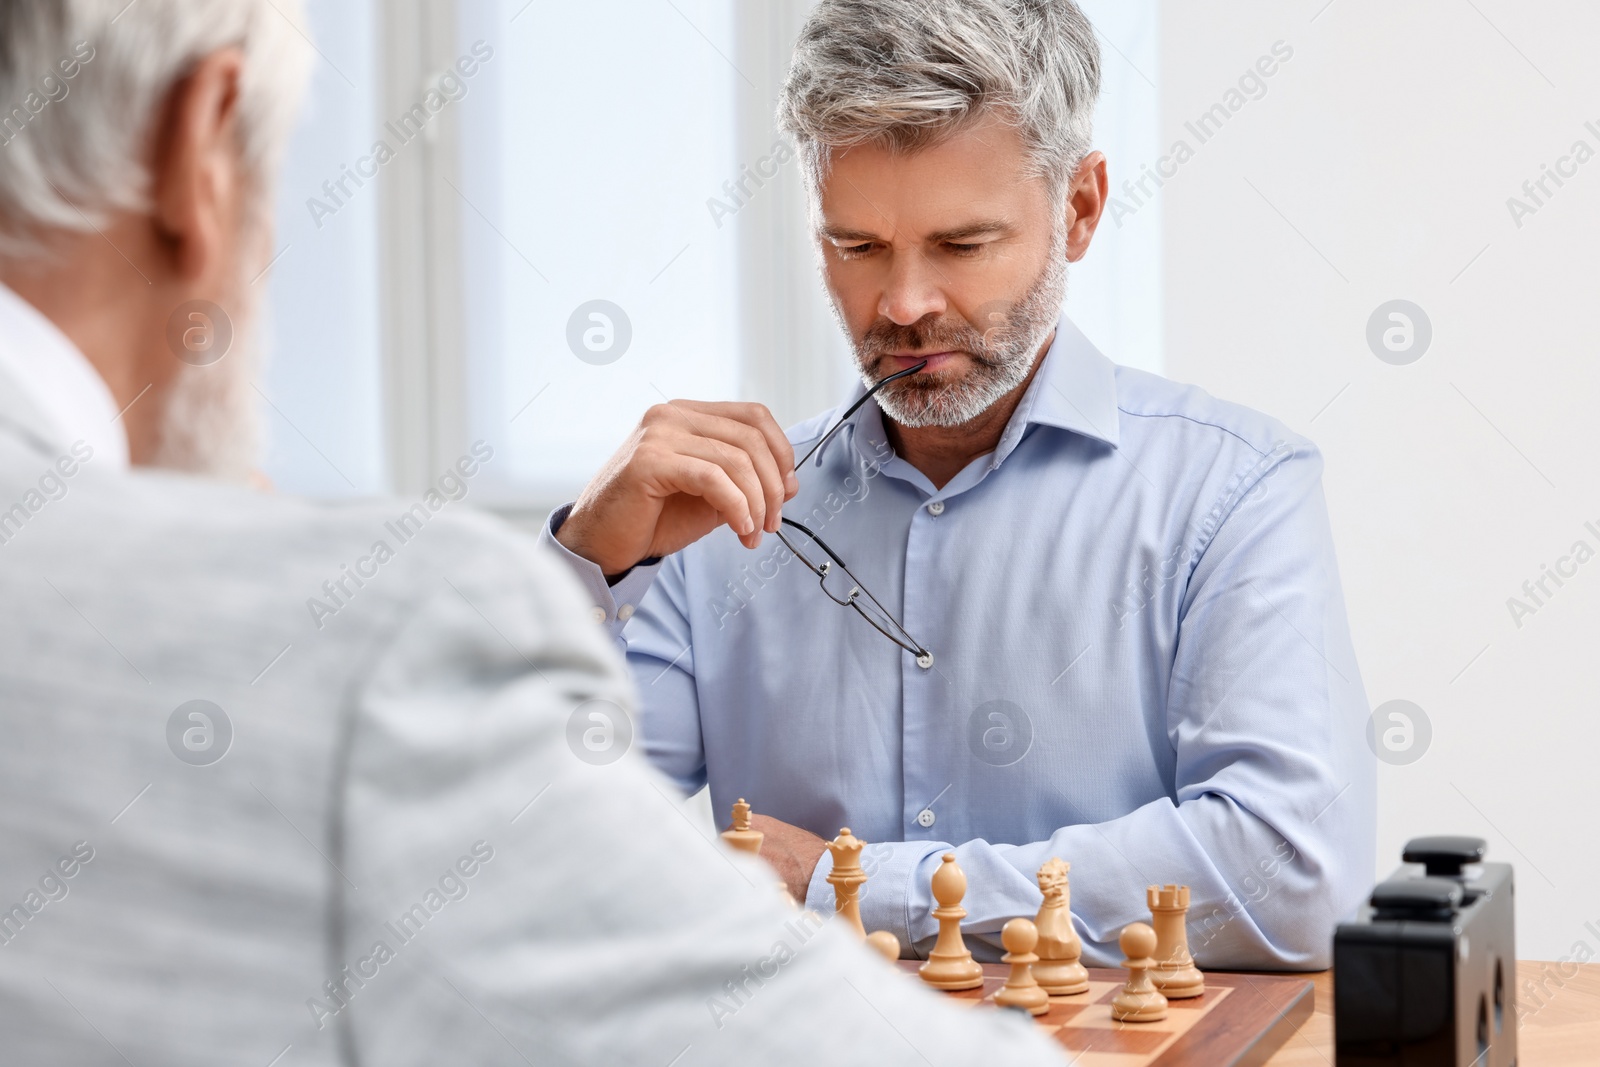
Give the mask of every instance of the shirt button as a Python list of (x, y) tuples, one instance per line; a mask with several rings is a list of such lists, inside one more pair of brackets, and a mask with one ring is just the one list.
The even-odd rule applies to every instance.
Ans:
[(592, 616), (597, 623), (604, 623), (607, 619), (607, 613), (603, 607), (595, 606), (592, 610)]
[(930, 809), (923, 809), (916, 817), (917, 824), (925, 829), (933, 826), (936, 820), (935, 813)]
[(934, 516), (939, 516), (945, 511), (945, 503), (941, 500), (936, 500), (931, 502), (927, 506), (927, 511)]
[(635, 609), (633, 605), (629, 604), (623, 604), (617, 609), (616, 616), (619, 621), (626, 622), (634, 615)]
[(915, 661), (920, 668), (926, 670), (932, 668), (933, 658), (931, 652), (925, 652), (918, 656)]

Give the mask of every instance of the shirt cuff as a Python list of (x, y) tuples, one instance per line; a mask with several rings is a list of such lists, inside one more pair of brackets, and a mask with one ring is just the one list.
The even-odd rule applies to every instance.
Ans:
[(657, 557), (643, 561), (632, 568), (613, 584), (609, 583), (598, 565), (570, 551), (555, 536), (566, 519), (573, 505), (569, 503), (553, 511), (540, 533), (538, 540), (564, 560), (588, 593), (593, 606), (593, 616), (596, 622), (607, 625), (613, 636), (618, 638), (660, 570), (664, 557)]
[[(912, 915), (914, 901), (931, 898), (929, 889), (919, 893), (914, 888), (930, 880), (937, 857), (955, 847), (943, 842), (914, 841), (868, 843), (863, 851), (861, 863), (868, 877), (859, 896), (859, 907), (864, 927), (869, 933), (883, 929), (891, 932), (901, 944), (903, 958), (917, 958), (915, 929), (929, 922), (927, 915)], [(825, 880), (832, 870), (832, 854), (825, 851), (817, 865), (808, 886), (804, 906), (825, 916), (835, 914), (836, 899), (833, 887)]]

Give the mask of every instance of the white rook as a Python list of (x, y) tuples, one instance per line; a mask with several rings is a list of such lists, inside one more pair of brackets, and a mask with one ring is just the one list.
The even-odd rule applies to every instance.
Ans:
[(1195, 966), (1187, 944), (1186, 916), (1190, 903), (1190, 889), (1187, 885), (1148, 886), (1147, 896), (1156, 938), (1155, 965), (1150, 975), (1154, 985), (1167, 999), (1181, 999), (1199, 996), (1204, 992), (1204, 978)]

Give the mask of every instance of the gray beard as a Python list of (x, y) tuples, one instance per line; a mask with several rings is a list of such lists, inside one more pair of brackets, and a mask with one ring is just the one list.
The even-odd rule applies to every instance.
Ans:
[(207, 366), (183, 365), (167, 391), (152, 466), (242, 484), (248, 483), (259, 462), (260, 419), (252, 388), (262, 357), (254, 329), (255, 309), (251, 309), (235, 323), (233, 345), (222, 359)]
[(882, 375), (876, 373), (883, 356), (896, 349), (953, 350), (971, 354), (968, 372), (954, 383), (915, 374), (883, 388), (875, 397), (884, 414), (902, 427), (957, 427), (972, 421), (1027, 379), (1037, 354), (1058, 324), (1066, 295), (1068, 270), (1065, 227), (1056, 227), (1046, 265), (1028, 290), (1012, 305), (998, 303), (978, 309), (979, 329), (962, 319), (901, 327), (879, 322), (859, 341), (852, 342), (858, 368), (868, 388)]

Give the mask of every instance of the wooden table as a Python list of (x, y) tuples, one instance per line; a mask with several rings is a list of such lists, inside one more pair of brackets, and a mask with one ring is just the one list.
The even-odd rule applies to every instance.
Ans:
[[(1524, 960), (1518, 962), (1517, 987), (1523, 1013), (1519, 1035), (1519, 1067), (1558, 1067), (1600, 1064), (1600, 964), (1558, 964)], [(1306, 976), (1315, 980), (1315, 1012), (1267, 1063), (1267, 1067), (1331, 1067), (1334, 1063), (1332, 971)], [(1529, 980), (1546, 991), (1530, 998), (1521, 985)]]

